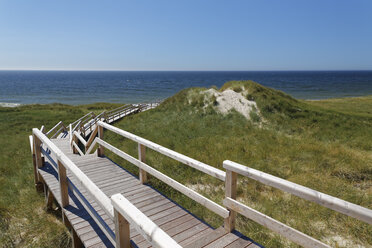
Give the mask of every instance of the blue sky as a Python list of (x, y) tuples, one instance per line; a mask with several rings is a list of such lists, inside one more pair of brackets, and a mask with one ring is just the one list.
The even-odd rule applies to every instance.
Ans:
[(304, 0), (248, 1), (220, 1), (216, 0), (182, 1), (143, 0), (131, 1), (77, 1), (1, 0), (0, 5), (0, 69), (54, 69), (93, 70), (348, 70), (372, 70), (372, 1)]

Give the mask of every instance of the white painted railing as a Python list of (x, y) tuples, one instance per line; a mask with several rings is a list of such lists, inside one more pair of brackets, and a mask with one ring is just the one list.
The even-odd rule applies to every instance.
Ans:
[(111, 197), (111, 201), (114, 208), (115, 214), (115, 219), (116, 241), (117, 247), (130, 247), (130, 225), (133, 225), (134, 227), (152, 246), (162, 248), (181, 248), (181, 246), (167, 234), (158, 226), (139, 210), (129, 201), (121, 194), (116, 194)]
[(127, 138), (162, 154), (178, 161), (196, 169), (216, 178), (217, 178), (223, 181), (225, 180), (225, 172), (216, 168), (196, 160), (174, 151), (148, 140), (113, 126), (101, 121), (97, 123), (100, 126), (115, 133)]
[(278, 221), (236, 201), (237, 174), (245, 176), (265, 184), (292, 194), (304, 199), (311, 201), (328, 208), (355, 218), (372, 225), (372, 210), (360, 206), (300, 185), (271, 175), (242, 165), (231, 161), (227, 160), (223, 162), (223, 166), (226, 170), (227, 175), (226, 182), (226, 199), (223, 201), (225, 206), (232, 211), (232, 219), (230, 219), (231, 228), (235, 227), (234, 226), (235, 213), (239, 213), (252, 220), (282, 235), (292, 241), (305, 247), (329, 247), (329, 246)]
[[(100, 190), (72, 161), (44, 134), (39, 129), (34, 128), (29, 139), (33, 156), (34, 165), (35, 183), (40, 181), (40, 176), (37, 170), (43, 166), (44, 161), (41, 156), (42, 154), (49, 159), (50, 162), (58, 172), (58, 178), (60, 186), (61, 202), (61, 207), (65, 207), (69, 205), (69, 198), (68, 191), (70, 190), (77, 198), (113, 245), (120, 247), (130, 248), (129, 223), (133, 225), (139, 233), (155, 247), (181, 247), (170, 237), (120, 194), (112, 197), (111, 199)], [(96, 203), (101, 207), (111, 220), (115, 221), (115, 234), (107, 224), (67, 176), (68, 169), (73, 175), (80, 187), (89, 193)], [(49, 153), (50, 152), (54, 154), (56, 162)], [(78, 134), (75, 130), (75, 135)], [(98, 137), (96, 140), (100, 140)]]
[[(58, 136), (58, 134), (59, 134), (63, 131), (67, 131), (67, 129), (65, 125), (64, 125), (62, 121), (61, 121), (57, 123), (53, 128), (48, 131), (45, 135), (48, 136), (53, 133), (55, 133), (50, 137), (53, 138), (54, 138)], [(58, 127), (59, 127), (61, 128), (57, 130)], [(42, 133), (44, 133), (43, 131)]]
[[(114, 219), (114, 213), (112, 205), (110, 200), (88, 177), (46, 136), (36, 128), (32, 130), (33, 132), (33, 137), (34, 147), (33, 151), (35, 154), (37, 163), (39, 168), (42, 167), (41, 160), (41, 145), (43, 145), (49, 149), (50, 151), (54, 153), (57, 159), (59, 180), (60, 184), (61, 200), (62, 207), (69, 205), (68, 186), (68, 180), (66, 174), (66, 169), (68, 169), (74, 176), (77, 180), (80, 186), (86, 190), (97, 203), (112, 220)], [(100, 226), (102, 226), (102, 230), (113, 244), (115, 244), (115, 239), (110, 231), (104, 228), (103, 229), (104, 225), (100, 225), (100, 220), (93, 215), (92, 218), (96, 220), (96, 223)]]
[(144, 171), (150, 174), (168, 185), (189, 197), (203, 206), (207, 208), (224, 218), (226, 218), (229, 216), (229, 212), (225, 208), (191, 189), (173, 179), (158, 171), (141, 161), (120, 150), (104, 141), (99, 138), (96, 138), (96, 142), (100, 145), (114, 153), (124, 159), (133, 164), (137, 166)]
[[(86, 154), (91, 153), (97, 144), (99, 145), (97, 154), (102, 157), (106, 148), (122, 158), (135, 165), (140, 168), (140, 180), (142, 183), (146, 183), (148, 173), (180, 192), (222, 217), (226, 219), (229, 215), (229, 211), (225, 208), (211, 200), (191, 189), (151, 167), (145, 163), (145, 148), (148, 147), (158, 152), (192, 167), (203, 172), (224, 181), (225, 176), (224, 172), (216, 168), (193, 159), (147, 140), (103, 122), (99, 121), (97, 124), (98, 130), (98, 137), (94, 139), (94, 140), (90, 147), (86, 152)], [(104, 128), (134, 141), (138, 143), (139, 160), (122, 151), (103, 140), (103, 130)]]

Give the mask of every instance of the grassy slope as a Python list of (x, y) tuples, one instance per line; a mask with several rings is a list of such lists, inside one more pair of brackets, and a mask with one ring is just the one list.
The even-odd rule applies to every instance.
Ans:
[(44, 196), (36, 192), (33, 183), (32, 156), (31, 157), (28, 137), (31, 133), (32, 128), (45, 125), (48, 130), (61, 120), (65, 123), (69, 123), (90, 111), (100, 112), (104, 109), (110, 109), (118, 105), (106, 104), (102, 104), (79, 106), (75, 107), (66, 105), (55, 104), (51, 105), (32, 105), (13, 108), (0, 108), (0, 194), (0, 247), (69, 247), (69, 237), (63, 225), (58, 219), (59, 211), (44, 212)]
[[(240, 114), (234, 113), (224, 116), (216, 113), (211, 105), (203, 111), (204, 101), (197, 93), (203, 89), (184, 90), (168, 100), (156, 109), (130, 117), (116, 124), (117, 126), (196, 159), (222, 169), (222, 160), (229, 159), (252, 167), (366, 207), (372, 208), (372, 157), (370, 152), (372, 148), (372, 117), (368, 112), (371, 105), (370, 98), (354, 99), (356, 111), (353, 111), (353, 104), (348, 104), (348, 112), (337, 110), (341, 107), (334, 103), (331, 107), (327, 101), (309, 102), (296, 100), (281, 92), (265, 88), (252, 82), (230, 82), (221, 89), (231, 87), (239, 91), (239, 85), (245, 85), (249, 92), (248, 98), (256, 101), (261, 112), (261, 117), (265, 120), (261, 127), (256, 123), (247, 120)], [(281, 192), (251, 180), (239, 178), (240, 182), (238, 196), (240, 200), (257, 209), (314, 237), (333, 244), (330, 240), (339, 236), (344, 237), (348, 246), (357, 244), (372, 245), (371, 226)], [(147, 155), (148, 163), (166, 174), (183, 183), (190, 185), (203, 194), (221, 203), (224, 192), (222, 183), (177, 162), (150, 151)], [(270, 247), (290, 246), (285, 240), (250, 221), (239, 217), (238, 230), (261, 243)], [(217, 226), (222, 225), (222, 220), (158, 181), (152, 178), (150, 183), (185, 206), (198, 216)], [(136, 157), (136, 144), (109, 133), (105, 136), (115, 145)], [(114, 156), (110, 156), (137, 174), (137, 169)], [(190, 94), (194, 96), (193, 101), (189, 103)]]
[[(202, 89), (185, 90), (169, 99), (156, 109), (132, 116), (115, 125), (221, 169), (223, 160), (229, 159), (367, 207), (372, 208), (371, 190), (372, 182), (372, 157), (370, 153), (372, 146), (372, 118), (369, 114), (371, 103), (370, 98), (343, 99), (338, 102), (328, 101), (298, 101), (280, 92), (268, 89), (251, 82), (235, 82), (224, 85), (224, 88), (244, 84), (251, 92), (247, 98), (256, 100), (265, 121), (260, 129), (259, 124), (247, 120), (238, 113), (232, 113), (226, 116), (219, 115), (210, 106), (203, 111), (200, 107), (204, 105), (203, 99), (195, 93)], [(68, 247), (69, 240), (64, 227), (57, 219), (58, 211), (44, 212), (43, 195), (34, 192), (31, 159), (27, 136), (33, 127), (39, 127), (44, 124), (49, 129), (59, 120), (69, 123), (91, 110), (98, 112), (114, 106), (101, 104), (96, 106), (38, 105), (15, 108), (0, 108), (0, 128), (1, 134), (0, 161), (0, 244), (6, 247), (20, 246), (35, 247)], [(251, 206), (302, 231), (324, 240), (332, 236), (339, 235), (360, 244), (371, 245), (371, 227), (349, 218), (317, 206), (250, 180), (240, 178), (238, 198)], [(148, 163), (179, 181), (194, 187), (203, 194), (219, 202), (223, 199), (224, 188), (222, 183), (193, 169), (148, 150), (147, 155)], [(289, 246), (286, 241), (252, 222), (239, 218), (238, 229), (259, 242), (270, 247)], [(200, 217), (217, 226), (223, 224), (221, 219), (155, 179), (151, 179), (150, 183), (163, 192), (167, 194)], [(112, 134), (108, 133), (104, 135), (112, 143), (137, 157), (136, 144)], [(114, 156), (107, 154), (137, 174), (137, 169)], [(343, 101), (350, 102), (347, 112), (343, 105)], [(194, 92), (194, 100), (189, 104), (190, 92)]]

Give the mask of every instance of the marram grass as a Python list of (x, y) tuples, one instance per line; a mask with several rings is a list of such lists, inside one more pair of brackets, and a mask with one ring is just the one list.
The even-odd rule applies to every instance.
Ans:
[[(372, 208), (372, 132), (371, 97), (352, 98), (317, 101), (302, 101), (294, 99), (282, 92), (267, 88), (251, 81), (240, 81), (226, 83), (219, 91), (229, 88), (246, 95), (247, 99), (256, 101), (260, 112), (249, 121), (235, 111), (225, 116), (215, 112), (213, 99), (207, 104), (201, 92), (207, 89), (196, 88), (186, 89), (168, 99), (155, 109), (127, 117), (114, 125), (181, 153), (221, 169), (223, 160), (228, 159), (366, 207)], [(69, 247), (70, 241), (67, 231), (58, 219), (58, 211), (45, 212), (43, 195), (36, 193), (33, 184), (32, 164), (28, 138), (32, 128), (44, 125), (49, 129), (60, 120), (68, 123), (93, 110), (97, 113), (116, 106), (108, 104), (73, 106), (55, 104), (22, 106), (15, 108), (0, 108), (1, 149), (0, 154), (0, 244), (5, 247)], [(372, 227), (354, 219), (243, 177), (239, 177), (238, 192), (239, 201), (316, 238), (335, 246), (349, 247), (358, 245), (367, 247), (372, 245)], [(224, 196), (224, 186), (222, 182), (153, 151), (147, 148), (147, 162), (155, 168), (221, 204)], [(296, 247), (293, 243), (240, 216), (237, 221), (237, 229), (247, 236), (268, 247)], [(150, 176), (150, 184), (179, 203), (194, 214), (216, 227), (222, 225), (222, 219), (166, 185)], [(104, 138), (112, 144), (136, 157), (137, 153), (137, 144), (107, 131)], [(137, 175), (138, 169), (106, 151), (109, 157)]]

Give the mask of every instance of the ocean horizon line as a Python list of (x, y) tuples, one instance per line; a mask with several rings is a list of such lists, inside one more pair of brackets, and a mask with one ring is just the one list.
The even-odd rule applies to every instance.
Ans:
[(372, 69), (288, 69), (258, 70), (141, 70), (137, 70), (133, 69), (129, 70), (123, 69), (1, 69), (0, 67), (0, 71), (26, 71), (24, 72), (31, 71), (35, 71), (40, 72), (44, 71), (59, 72), (372, 72)]

